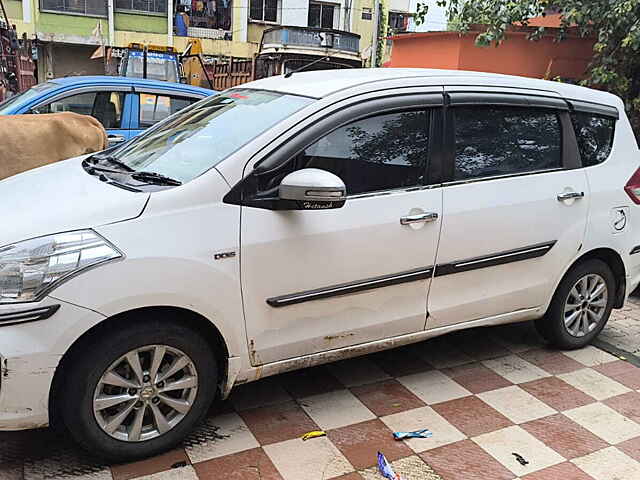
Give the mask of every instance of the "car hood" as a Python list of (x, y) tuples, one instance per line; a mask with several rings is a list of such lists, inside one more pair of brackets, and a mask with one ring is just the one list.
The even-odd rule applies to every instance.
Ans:
[(131, 219), (140, 215), (144, 209), (149, 197), (149, 193), (131, 192), (100, 181), (96, 176), (89, 175), (81, 165), (84, 156), (56, 163), (13, 176), (0, 182), (0, 192), (2, 219), (2, 226), (0, 230), (0, 246), (44, 235), (79, 229), (96, 227), (102, 225)]

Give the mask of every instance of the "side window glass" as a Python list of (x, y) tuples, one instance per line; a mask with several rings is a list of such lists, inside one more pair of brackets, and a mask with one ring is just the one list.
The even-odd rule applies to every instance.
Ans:
[(194, 103), (196, 100), (189, 98), (175, 97), (171, 97), (170, 102), (170, 114), (173, 114), (181, 110)]
[(91, 115), (97, 94), (95, 93), (85, 93), (74, 95), (56, 100), (46, 105), (39, 106), (33, 109), (34, 113), (38, 113), (43, 114), (50, 113), (73, 112), (86, 115)]
[(459, 107), (454, 108), (456, 137), (455, 142), (455, 180), (461, 180), (492, 176), (514, 174), (562, 167), (562, 138), (560, 121), (557, 114), (552, 111), (517, 107), (488, 107)]
[(122, 107), (123, 107), (125, 92), (93, 92), (74, 95), (54, 101), (49, 104), (37, 107), (33, 109), (33, 113), (49, 113), (72, 112), (80, 114), (92, 116), (102, 123), (105, 129), (121, 128)]
[(198, 100), (195, 99), (180, 97), (172, 97), (164, 95), (149, 94), (145, 93), (140, 93), (140, 128), (147, 128), (164, 119), (170, 115), (179, 111)]
[(125, 93), (123, 92), (100, 92), (97, 95), (92, 113), (92, 115), (101, 122), (105, 129), (117, 129), (122, 128), (121, 122)]
[(292, 171), (304, 168), (318, 168), (334, 173), (344, 181), (349, 195), (359, 194), (413, 186), (422, 184), (428, 156), (428, 145), (429, 119), (427, 111), (417, 111), (401, 112), (375, 116), (354, 122), (340, 128), (323, 137), (307, 148), (293, 160)]
[(608, 157), (611, 151), (613, 143), (615, 124), (614, 119), (588, 113), (574, 112), (571, 116), (572, 121), (576, 135), (579, 150), (583, 166), (592, 166), (604, 162)]

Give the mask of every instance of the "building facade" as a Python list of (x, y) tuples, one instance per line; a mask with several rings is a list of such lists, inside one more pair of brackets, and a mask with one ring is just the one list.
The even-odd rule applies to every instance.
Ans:
[[(388, 0), (388, 34), (392, 35), (411, 32), (442, 31), (447, 29), (447, 22), (446, 11), (444, 7), (438, 5), (438, 0)], [(428, 12), (423, 22), (418, 24), (415, 17), (418, 7), (418, 3), (428, 5)]]
[(171, 46), (182, 52), (191, 38), (201, 39), (205, 56), (222, 58), (252, 58), (259, 50), (263, 32), (267, 29), (278, 25), (325, 28), (357, 33), (360, 37), (359, 48), (366, 65), (376, 64), (376, 54), (387, 32), (388, 4), (390, 0), (221, 0), (3, 0), (11, 22), (16, 25), (19, 34), (35, 40), (37, 46), (34, 52), (38, 67), (38, 81), (67, 75), (117, 74), (118, 49), (133, 43)]
[[(439, 0), (388, 0), (387, 31), (387, 38), (384, 45), (383, 57), (381, 61), (383, 66), (390, 66), (389, 62), (392, 56), (393, 43), (390, 37), (399, 36), (409, 33), (435, 31), (446, 31), (448, 25), (446, 11), (444, 7), (438, 5)], [(418, 3), (428, 6), (427, 14), (423, 20), (419, 23), (416, 18), (418, 7)]]

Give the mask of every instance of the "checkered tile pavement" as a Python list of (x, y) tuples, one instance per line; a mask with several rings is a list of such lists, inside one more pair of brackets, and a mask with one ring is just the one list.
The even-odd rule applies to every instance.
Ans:
[(596, 342), (606, 345), (635, 356), (640, 356), (640, 287), (628, 300), (626, 305), (621, 309), (612, 311), (612, 314), (605, 328), (598, 337)]
[[(376, 451), (382, 451), (405, 480), (631, 480), (640, 478), (640, 369), (594, 347), (564, 353), (546, 349), (529, 324), (465, 331), (407, 347), (283, 375), (239, 387), (179, 449), (156, 458), (127, 465), (103, 465), (49, 431), (0, 434), (0, 480), (39, 479), (72, 479), (119, 480), (142, 478), (153, 480), (185, 479), (248, 480), (382, 479), (375, 469)], [(391, 433), (427, 428), (433, 432), (432, 438), (394, 441)], [(322, 428), (328, 436), (302, 441), (303, 433)]]

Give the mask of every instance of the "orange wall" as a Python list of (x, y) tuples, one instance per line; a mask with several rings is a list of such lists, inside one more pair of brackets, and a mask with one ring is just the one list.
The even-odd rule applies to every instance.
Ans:
[(455, 33), (447, 33), (425, 36), (418, 34), (413, 35), (409, 34), (402, 35), (402, 38), (397, 40), (394, 37), (390, 61), (387, 65), (390, 67), (419, 67), (430, 68), (459, 69), (459, 58), (461, 46), (461, 42), (458, 41), (459, 35)]
[(478, 47), (474, 44), (475, 34), (460, 35), (454, 32), (428, 32), (393, 37), (392, 57), (386, 66), (393, 67), (413, 67), (455, 69), (509, 74), (540, 78), (558, 76), (575, 79), (582, 78), (592, 54), (593, 41), (589, 39), (569, 38), (559, 43), (555, 42), (553, 36), (547, 36), (536, 42), (528, 40), (525, 32), (508, 32), (506, 40), (498, 47)]

